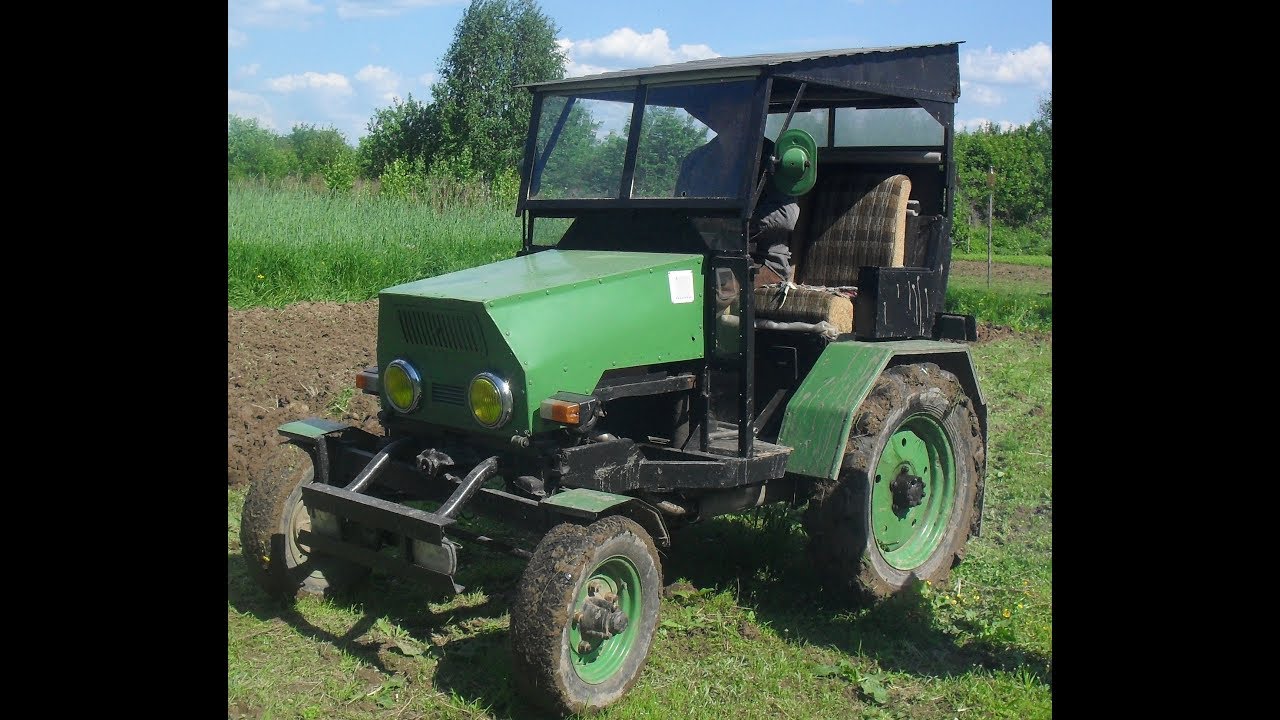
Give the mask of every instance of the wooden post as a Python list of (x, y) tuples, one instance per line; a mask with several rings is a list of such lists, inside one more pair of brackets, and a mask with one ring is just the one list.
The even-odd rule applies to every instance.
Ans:
[(993, 167), (989, 166), (987, 181), (989, 188), (988, 223), (988, 267), (987, 280), (988, 290), (991, 286), (992, 264), (992, 224), (993, 202), (993, 195), (996, 175)]

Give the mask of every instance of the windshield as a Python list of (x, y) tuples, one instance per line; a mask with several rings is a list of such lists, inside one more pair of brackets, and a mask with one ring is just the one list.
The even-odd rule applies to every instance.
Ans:
[[(739, 198), (743, 193), (746, 172), (760, 141), (750, 142), (745, 133), (751, 124), (754, 80), (642, 88), (543, 95), (535, 143), (529, 195), (530, 200), (571, 199), (610, 199)], [(645, 98), (636, 145), (635, 163), (630, 186), (623, 188), (626, 153), (637, 96)]]

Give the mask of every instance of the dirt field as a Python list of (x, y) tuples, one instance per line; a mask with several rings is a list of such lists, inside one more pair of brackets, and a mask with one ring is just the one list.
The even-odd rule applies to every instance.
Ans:
[[(228, 482), (235, 487), (251, 479), (281, 439), (276, 430), (279, 425), (310, 416), (320, 416), (360, 425), (373, 432), (379, 432), (377, 397), (359, 393), (349, 396), (357, 371), (376, 362), (377, 300), (361, 303), (298, 303), (282, 309), (259, 308), (250, 310), (228, 310)], [(1004, 278), (1049, 279), (1052, 269), (998, 264), (992, 274)], [(1007, 328), (979, 326), (979, 342), (995, 340), (1013, 333)], [(953, 270), (958, 274), (986, 274), (986, 263), (957, 261)], [(340, 418), (329, 411), (330, 406), (346, 408)]]
[[(992, 274), (993, 280), (1013, 280), (1030, 282), (1051, 283), (1052, 268), (993, 263), (992, 268)], [(987, 271), (987, 263), (983, 261), (954, 260), (951, 269), (952, 274), (985, 278)]]

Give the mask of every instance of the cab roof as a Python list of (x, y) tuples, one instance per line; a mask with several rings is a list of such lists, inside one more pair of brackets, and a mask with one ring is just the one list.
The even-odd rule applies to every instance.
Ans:
[(958, 51), (960, 41), (927, 45), (857, 48), (710, 58), (693, 61), (526, 84), (531, 91), (540, 92), (610, 87), (615, 88), (643, 84), (740, 78), (768, 74), (775, 78), (876, 94), (955, 104), (960, 95)]

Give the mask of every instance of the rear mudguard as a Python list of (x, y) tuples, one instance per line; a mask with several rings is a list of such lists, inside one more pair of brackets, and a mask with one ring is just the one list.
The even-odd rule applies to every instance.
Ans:
[(867, 396), (876, 380), (887, 368), (899, 365), (930, 362), (956, 375), (974, 407), (982, 430), (984, 451), (987, 437), (987, 418), (986, 405), (968, 347), (964, 344), (926, 340), (875, 342), (849, 341), (831, 343), (826, 347), (787, 405), (778, 442), (793, 449), (787, 461), (786, 472), (818, 479), (835, 479), (839, 473), (856, 410)]

